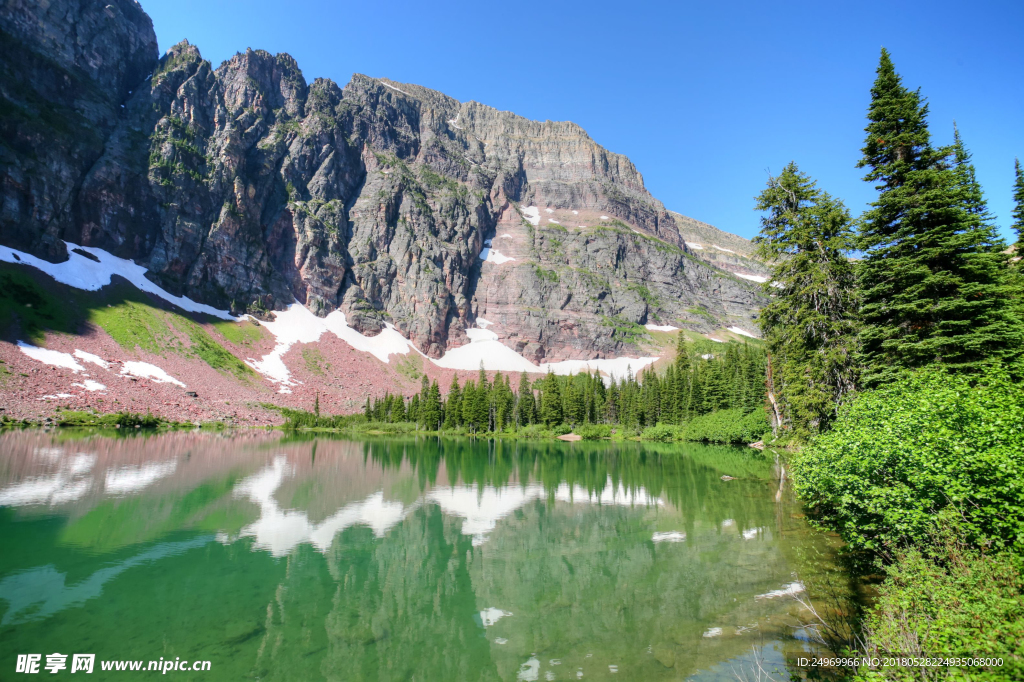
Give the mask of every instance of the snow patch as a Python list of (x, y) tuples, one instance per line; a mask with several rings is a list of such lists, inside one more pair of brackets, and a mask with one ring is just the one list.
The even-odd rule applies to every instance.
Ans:
[(686, 246), (692, 249), (701, 250), (703, 250), (703, 246), (700, 244), (696, 243), (684, 242)]
[(734, 326), (726, 328), (731, 332), (752, 338), (758, 338), (756, 335), (746, 331), (741, 328)]
[(69, 398), (73, 397), (73, 394), (65, 393), (59, 393), (55, 394), (50, 394), (41, 396), (38, 400), (56, 399), (60, 399)]
[(751, 275), (740, 273), (733, 273), (738, 277), (759, 283), (764, 283), (768, 281), (767, 277), (756, 275)]
[(302, 305), (296, 302), (283, 311), (276, 312), (274, 321), (261, 323), (275, 338), (277, 343), (273, 351), (258, 360), (248, 359), (247, 364), (273, 382), (287, 386), (295, 384), (290, 379), (290, 372), (283, 362), (283, 357), (295, 343), (314, 343), (326, 332), (330, 332), (357, 350), (370, 353), (383, 362), (388, 363), (390, 354), (408, 354), (411, 345), (393, 325), (389, 324), (377, 336), (367, 337), (349, 326), (344, 313), (336, 310), (324, 318), (318, 317)]
[(686, 532), (670, 531), (668, 532), (655, 532), (652, 537), (653, 543), (666, 542), (671, 542), (676, 543), (685, 541), (686, 537)]
[(720, 343), (725, 343), (725, 341), (709, 336), (711, 335), (706, 335), (707, 338), (712, 341)]
[(504, 234), (503, 234), (498, 238), (505, 239), (512, 239), (512, 237), (510, 234), (506, 233)]
[(658, 325), (649, 323), (645, 325), (645, 328), (652, 331), (656, 331), (669, 332), (678, 330), (679, 328), (669, 325)]
[(608, 220), (610, 219), (609, 216), (603, 215), (599, 217), (601, 218), (599, 219), (604, 220)]
[(540, 221), (539, 209), (535, 206), (530, 206), (525, 208), (521, 209), (521, 213), (528, 222), (534, 226), (538, 226)]
[(516, 260), (515, 258), (506, 256), (494, 249), (489, 247), (482, 250), (479, 257), (486, 262), (491, 262), (500, 265), (510, 261)]
[(494, 323), (490, 321), (483, 318), (478, 317), (476, 321), (477, 326), (482, 329), (486, 329), (490, 326), (494, 324)]
[(560, 224), (562, 224), (558, 221), (550, 218), (548, 219), (549, 223)]
[[(0, 245), (0, 261), (33, 266), (49, 275), (59, 282), (82, 290), (95, 291), (111, 283), (112, 276), (117, 275), (127, 280), (140, 290), (154, 295), (186, 311), (208, 314), (221, 319), (234, 320), (230, 313), (197, 303), (186, 297), (174, 296), (144, 277), (147, 269), (129, 260), (119, 258), (99, 248), (80, 246), (64, 241), (69, 250), (69, 259), (61, 263), (52, 263)], [(90, 254), (94, 259), (82, 254)]]
[(135, 361), (126, 361), (122, 369), (121, 374), (127, 376), (132, 376), (150, 379), (158, 383), (172, 383), (182, 388), (186, 388), (185, 384), (166, 373), (162, 368), (145, 362)]
[(19, 348), (24, 354), (33, 359), (48, 365), (66, 368), (71, 370), (76, 373), (86, 369), (78, 363), (71, 354), (53, 350), (38, 347), (31, 345), (19, 340), (17, 344)]
[(90, 379), (85, 379), (83, 383), (75, 383), (71, 385), (83, 388), (88, 391), (101, 391), (106, 389), (105, 385)]
[(554, 210), (550, 208), (545, 208), (545, 211), (550, 214), (554, 214)]
[(389, 84), (383, 81), (380, 81), (382, 85), (396, 91), (408, 96), (412, 96), (411, 95), (403, 90), (395, 86)]
[(723, 632), (722, 628), (718, 627), (710, 628), (703, 633), (703, 638), (710, 638), (720, 636)]
[(98, 356), (78, 349), (76, 349), (73, 354), (73, 355), (81, 360), (97, 365), (104, 369), (109, 369), (110, 364)]
[(763, 529), (757, 528), (747, 529), (742, 532), (742, 536), (744, 540), (748, 540), (755, 539), (759, 533)]
[(570, 360), (553, 363), (545, 363), (540, 366), (540, 371), (546, 374), (549, 370), (555, 374), (562, 375), (575, 374), (584, 371), (591, 372), (595, 371), (608, 376), (624, 377), (629, 371), (635, 376), (642, 368), (656, 361), (658, 357), (643, 357), (639, 358), (622, 357), (618, 358), (587, 360)]
[(717, 246), (719, 245), (712, 244), (712, 247), (720, 251), (731, 253), (735, 254), (736, 252), (732, 250), (725, 248)]
[(574, 210), (572, 211), (573, 215), (577, 215), (580, 213), (576, 210)]

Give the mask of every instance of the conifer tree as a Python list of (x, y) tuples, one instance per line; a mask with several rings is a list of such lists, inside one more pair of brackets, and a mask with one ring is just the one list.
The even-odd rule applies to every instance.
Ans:
[(848, 257), (854, 245), (850, 214), (842, 202), (817, 189), (815, 182), (790, 162), (778, 177), (769, 178), (768, 186), (757, 198), (756, 209), (766, 213), (761, 220), (761, 231), (755, 240), (760, 258), (773, 264), (770, 281), (763, 286), (771, 301), (761, 312), (760, 324), (769, 353), (773, 354), (772, 393), (780, 418), (802, 433), (821, 431), (834, 419), (840, 406), (852, 395), (856, 381), (856, 317), (855, 269)]
[(459, 385), (457, 375), (453, 375), (446, 401), (445, 407), (444, 426), (445, 429), (457, 429), (462, 423), (462, 396)]
[[(1024, 171), (1021, 166), (1019, 159), (1015, 159), (1015, 177), (1013, 197), (1014, 201), (1014, 208), (1011, 215), (1013, 220), (1011, 227), (1015, 232), (1017, 236), (1015, 257), (1020, 258), (1024, 253)], [(1017, 263), (1022, 262), (1018, 259)]]
[(430, 424), (432, 429), (440, 429), (443, 421), (443, 407), (439, 385), (436, 380), (432, 381), (429, 395), (427, 403), (428, 409), (428, 415), (431, 420)]
[(414, 393), (409, 401), (407, 413), (407, 419), (409, 422), (413, 422), (420, 425), (422, 422), (420, 418), (420, 393)]
[(468, 427), (473, 432), (479, 430), (480, 424), (478, 420), (479, 410), (479, 393), (473, 380), (467, 380), (462, 389), (461, 403), (462, 417), (462, 424)]
[(522, 426), (526, 426), (535, 422), (535, 401), (530, 380), (527, 373), (523, 371), (519, 379), (518, 394), (516, 407), (517, 415), (517, 425)]
[(858, 246), (866, 254), (858, 270), (862, 325), (860, 336), (863, 368), (862, 382), (869, 387), (892, 378), (898, 369), (938, 362), (963, 370), (974, 369), (988, 357), (1008, 357), (1020, 343), (1020, 325), (1008, 307), (1003, 246), (991, 226), (969, 212), (961, 178), (948, 162), (955, 149), (932, 147), (927, 122), (928, 106), (919, 93), (905, 88), (884, 48), (871, 94), (866, 140), (858, 166), (869, 168), (864, 180), (875, 182), (880, 194), (862, 220)]
[(550, 427), (561, 424), (563, 420), (562, 397), (558, 379), (550, 370), (544, 381), (542, 390), (540, 416), (544, 424)]

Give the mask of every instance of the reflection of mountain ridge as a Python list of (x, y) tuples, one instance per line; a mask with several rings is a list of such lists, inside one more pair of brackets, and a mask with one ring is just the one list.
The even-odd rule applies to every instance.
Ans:
[[(34, 450), (46, 444), (38, 435), (3, 441), (16, 454), (0, 472), (0, 491), (61, 470), (60, 457), (95, 456), (91, 485), (101, 487), (111, 471), (118, 495), (96, 494), (58, 505), (48, 499), (36, 507), (68, 519), (53, 536), (55, 560), (37, 552), (31, 566), (12, 565), (7, 575), (35, 575), (40, 586), (64, 574), (72, 588), (87, 585), (109, 565), (127, 566), (104, 581), (101, 614), (131, 607), (131, 626), (123, 641), (164, 642), (165, 650), (219, 656), (232, 675), (274, 679), (391, 680), (404, 679), (513, 680), (529, 660), (527, 676), (571, 678), (583, 667), (586, 679), (675, 679), (743, 654), (755, 640), (751, 626), (784, 616), (790, 604), (782, 592), (804, 567), (788, 544), (791, 532), (805, 545), (814, 539), (775, 502), (769, 462), (738, 449), (700, 446), (652, 447), (646, 444), (567, 444), (437, 440), (287, 442), (274, 436), (240, 441), (169, 436), (147, 452), (104, 450), (104, 443), (63, 444), (58, 460), (45, 461)], [(60, 608), (75, 617), (39, 622), (72, 645), (78, 641), (65, 623), (89, 621), (73, 598)], [(183, 534), (205, 544), (182, 554), (124, 563), (181, 540)], [(127, 599), (128, 586), (157, 584), (175, 597), (144, 593)], [(28, 607), (8, 602), (10, 618), (21, 618)], [(183, 613), (193, 623), (194, 633), (181, 628)], [(160, 614), (174, 603), (174, 618)]]

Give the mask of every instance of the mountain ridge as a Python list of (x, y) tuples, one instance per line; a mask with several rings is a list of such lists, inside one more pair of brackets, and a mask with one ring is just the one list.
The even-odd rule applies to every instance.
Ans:
[[(158, 58), (151, 21), (135, 0), (53, 0), (47, 5), (13, 0), (0, 9), (0, 31), (12, 38), (0, 52), (0, 124), (6, 141), (0, 147), (0, 244), (56, 263), (68, 259), (67, 243), (134, 261), (161, 290), (232, 313), (269, 320), (297, 301), (321, 318), (341, 310), (346, 325), (367, 338), (393, 328), (433, 361), (477, 341), (499, 342), (531, 365), (661, 354), (654, 330), (679, 329), (705, 336), (736, 328), (754, 336), (765, 267), (750, 256), (749, 242), (667, 209), (644, 186), (643, 177), (627, 156), (608, 151), (573, 122), (535, 121), (473, 101), (463, 102), (422, 86), (357, 74), (343, 87), (323, 77), (308, 82), (292, 56), (247, 48), (214, 68), (195, 46), (183, 40)], [(14, 343), (18, 316), (5, 322), (4, 341)]]

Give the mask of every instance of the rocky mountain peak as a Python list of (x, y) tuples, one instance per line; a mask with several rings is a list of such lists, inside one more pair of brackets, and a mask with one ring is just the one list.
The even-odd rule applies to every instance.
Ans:
[[(391, 325), (433, 358), (468, 340), (483, 318), (494, 336), (532, 361), (605, 357), (636, 351), (648, 339), (644, 325), (656, 323), (707, 332), (733, 323), (750, 329), (762, 296), (742, 275), (760, 266), (724, 244), (719, 262), (687, 244), (702, 225), (671, 213), (645, 189), (643, 178), (629, 159), (604, 149), (575, 123), (532, 120), (474, 102), (461, 102), (429, 88), (356, 74), (342, 89), (328, 79), (306, 80), (292, 56), (248, 49), (214, 68), (185, 40), (157, 60), (151, 23), (135, 2), (52, 1), (46, 8), (34, 3), (9, 2), (0, 12), (3, 31), (20, 36), (23, 51), (4, 46), (4, 99), (17, 114), (1, 121), (13, 143), (0, 149), (3, 197), (0, 242), (57, 259), (64, 257), (62, 240), (104, 249), (145, 266), (151, 279), (170, 292), (237, 313), (269, 314), (298, 301), (320, 316), (340, 309), (355, 329), (371, 335)], [(97, 86), (68, 98), (56, 84), (79, 73), (95, 74)], [(72, 47), (55, 47), (53, 36), (69, 36)], [(13, 75), (29, 64), (31, 79)], [(40, 116), (39, 101), (52, 104)]]

